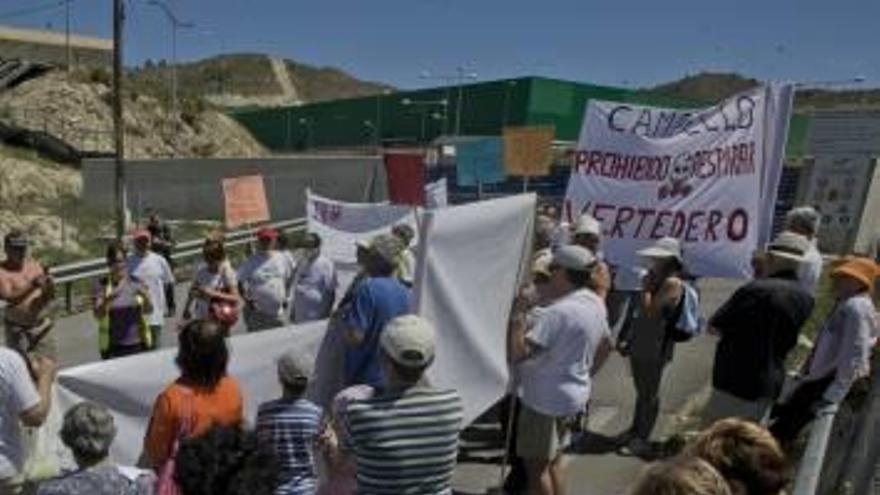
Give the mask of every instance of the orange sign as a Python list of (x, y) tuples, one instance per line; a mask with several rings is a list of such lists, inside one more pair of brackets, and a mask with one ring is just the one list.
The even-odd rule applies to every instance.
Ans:
[(245, 224), (264, 222), (270, 219), (262, 175), (254, 175), (223, 179), (222, 183), (225, 201), (225, 207), (226, 227), (235, 228)]
[(552, 160), (552, 145), (555, 135), (555, 129), (551, 126), (535, 126), (531, 127), (506, 127), (503, 132), (504, 144), (504, 161), (506, 170), (509, 175), (530, 176), (548, 175)]

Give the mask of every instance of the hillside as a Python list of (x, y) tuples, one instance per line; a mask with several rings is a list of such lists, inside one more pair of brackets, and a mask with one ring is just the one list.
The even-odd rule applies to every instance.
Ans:
[[(177, 65), (178, 94), (204, 98), (217, 105), (234, 107), (255, 105), (260, 106), (312, 102), (375, 94), (389, 87), (384, 85), (360, 80), (338, 69), (329, 67), (317, 67), (285, 59), (280, 59), (258, 54), (229, 54)], [(130, 73), (131, 82), (139, 91), (163, 98), (168, 98), (171, 67), (164, 62), (155, 63), (149, 62)]]
[[(731, 73), (702, 73), (694, 76), (688, 76), (676, 81), (645, 89), (647, 93), (686, 100), (711, 102), (720, 100), (759, 84), (758, 80)], [(824, 108), (839, 106), (869, 106), (880, 105), (880, 89), (871, 88), (866, 90), (844, 89), (837, 90), (821, 89), (801, 89), (796, 93), (795, 104), (795, 109)]]
[[(31, 233), (38, 251), (54, 259), (66, 259), (88, 252), (95, 254), (96, 240), (112, 231), (112, 222), (106, 213), (87, 211), (80, 197), (82, 177), (77, 169), (48, 161), (29, 150), (0, 145), (0, 235), (12, 228), (21, 228)], [(81, 150), (111, 152), (113, 148), (111, 90), (101, 72), (78, 73), (69, 79), (66, 74), (56, 71), (26, 82), (10, 90), (0, 92), (0, 121), (33, 130), (45, 130)], [(183, 98), (177, 113), (156, 98), (130, 89), (125, 96), (126, 158), (192, 157), (255, 157), (267, 155), (266, 150), (232, 119), (198, 100)]]

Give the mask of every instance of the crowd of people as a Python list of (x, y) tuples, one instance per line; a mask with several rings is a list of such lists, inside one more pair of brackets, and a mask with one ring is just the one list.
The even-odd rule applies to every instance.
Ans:
[[(307, 233), (293, 255), (282, 234), (268, 227), (257, 231), (257, 251), (235, 269), (228, 260), (222, 234), (208, 236), (183, 309), (175, 362), (181, 374), (155, 398), (138, 467), (116, 466), (109, 457), (117, 426), (107, 407), (85, 401), (66, 411), (60, 434), (77, 467), (38, 485), (40, 495), (88, 494), (450, 494), (463, 422), (463, 403), (457, 391), (432, 387), (424, 377), (434, 361), (437, 335), (432, 322), (411, 313), (411, 288), (415, 271), (412, 228), (402, 225), (357, 245), (359, 273), (337, 302), (338, 279), (333, 263), (321, 253), (321, 237)], [(595, 375), (615, 351), (630, 362), (636, 399), (631, 426), (613, 439), (620, 454), (651, 458), (664, 371), (675, 358), (675, 347), (706, 330), (718, 338), (712, 377), (712, 394), (704, 412), (705, 430), (678, 455), (650, 466), (635, 483), (631, 493), (779, 495), (791, 478), (785, 451), (818, 409), (842, 401), (851, 390), (865, 386), (880, 325), (872, 297), (878, 270), (874, 259), (845, 256), (830, 270), (835, 302), (790, 393), (782, 397), (785, 364), (813, 308), (823, 261), (815, 245), (820, 215), (810, 207), (791, 210), (785, 230), (754, 256), (754, 276), (703, 322), (697, 278), (688, 271), (688, 253), (676, 238), (661, 238), (638, 253), (638, 266), (618, 266), (604, 254), (601, 223), (585, 214), (568, 226), (553, 206), (542, 206), (537, 214), (531, 274), (513, 303), (508, 337), (512, 406), (504, 416), (512, 427), (508, 443), (512, 469), (504, 487), (507, 493), (558, 495), (567, 493), (569, 454), (584, 438)], [(4, 236), (6, 258), (0, 266), (0, 299), (5, 301), (6, 346), (0, 352), (0, 493), (20, 494), (28, 485), (22, 436), (44, 423), (50, 409), (57, 359), (48, 304), (53, 296), (52, 276), (27, 254), (28, 240), (20, 231)], [(133, 253), (116, 241), (106, 248), (108, 274), (95, 285), (93, 303), (101, 358), (112, 359), (152, 350), (160, 345), (166, 316), (175, 313), (168, 289), (176, 282), (167, 256), (153, 250), (157, 235), (171, 236), (154, 228), (132, 232)], [(342, 384), (326, 404), (308, 394), (315, 379), (315, 356), (292, 349), (275, 363), (282, 396), (259, 405), (255, 418), (247, 418), (241, 383), (227, 372), (229, 357), (227, 338), (240, 313), (249, 332), (326, 319), (329, 336), (341, 345)]]

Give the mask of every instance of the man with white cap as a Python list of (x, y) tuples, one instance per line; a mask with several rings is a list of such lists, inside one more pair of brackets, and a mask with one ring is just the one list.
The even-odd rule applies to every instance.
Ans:
[(391, 319), (410, 312), (410, 291), (393, 275), (403, 247), (398, 238), (390, 234), (379, 234), (370, 243), (365, 266), (368, 278), (355, 289), (348, 309), (342, 316), (341, 326), (347, 345), (344, 362), (345, 385), (364, 384), (379, 388), (385, 385), (385, 379), (379, 358), (379, 340), (385, 326)]
[(271, 450), (275, 455), (279, 465), (279, 477), (275, 494), (286, 494), (314, 493), (317, 486), (317, 474), (314, 453), (314, 446), (321, 432), (322, 409), (304, 396), (313, 375), (314, 365), (314, 357), (306, 352), (289, 351), (278, 360), (277, 368), (279, 381), (282, 387), (282, 398), (261, 404), (258, 409), (256, 431), (260, 443)]
[(780, 393), (785, 375), (784, 361), (796, 344), (802, 326), (812, 312), (814, 300), (810, 292), (799, 285), (797, 272), (811, 244), (805, 237), (789, 232), (782, 232), (766, 249), (766, 278), (756, 279), (737, 290), (716, 312), (709, 321), (710, 332), (720, 335), (713, 370), (713, 392), (704, 414), (706, 422), (729, 417), (741, 417), (757, 421), (765, 420), (770, 408)]
[(654, 452), (650, 439), (660, 411), (660, 389), (664, 370), (673, 357), (675, 341), (671, 331), (677, 324), (682, 312), (685, 294), (684, 267), (684, 257), (679, 241), (671, 237), (664, 237), (637, 253), (648, 270), (642, 281), (642, 287), (636, 313), (630, 325), (626, 326), (618, 338), (618, 348), (623, 355), (628, 355), (637, 397), (631, 426), (619, 439), (622, 453), (649, 458)]
[(809, 206), (804, 206), (791, 209), (786, 215), (785, 230), (805, 237), (810, 244), (798, 271), (798, 279), (802, 286), (814, 296), (823, 267), (823, 259), (816, 245), (816, 237), (820, 224), (821, 216), (815, 209)]
[(381, 349), (381, 362), (387, 377), (387, 386), (379, 390), (373, 398), (349, 403), (341, 421), (346, 427), (357, 463), (358, 493), (411, 493), (439, 495), (451, 493), (453, 474), (457, 459), (459, 435), (462, 427), (463, 411), (461, 399), (456, 391), (436, 389), (423, 382), (423, 376), (435, 358), (435, 333), (432, 323), (417, 315), (403, 315), (390, 320), (379, 338)]
[(517, 366), (520, 399), (522, 404), (517, 427), (517, 454), (525, 459), (530, 494), (551, 495), (564, 493), (565, 467), (562, 452), (568, 445), (576, 417), (583, 411), (590, 397), (591, 377), (601, 366), (611, 351), (610, 334), (603, 300), (588, 288), (597, 259), (590, 251), (580, 246), (568, 245), (555, 250), (549, 269), (548, 293), (553, 302), (529, 319), (523, 311), (513, 315), (510, 333), (510, 358)]

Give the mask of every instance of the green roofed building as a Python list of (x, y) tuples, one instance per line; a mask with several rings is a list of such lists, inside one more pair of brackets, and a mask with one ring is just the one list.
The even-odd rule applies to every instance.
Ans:
[(416, 144), (430, 141), (439, 136), (471, 135), (475, 136), (500, 135), (505, 126), (548, 124), (555, 125), (557, 141), (577, 141), (585, 108), (590, 98), (664, 106), (702, 106), (696, 102), (673, 101), (628, 89), (577, 83), (538, 77), (521, 78), (389, 93), (372, 96), (285, 107), (236, 111), (232, 115), (255, 135), (257, 139), (274, 152), (375, 146), (380, 141), (385, 144)]

